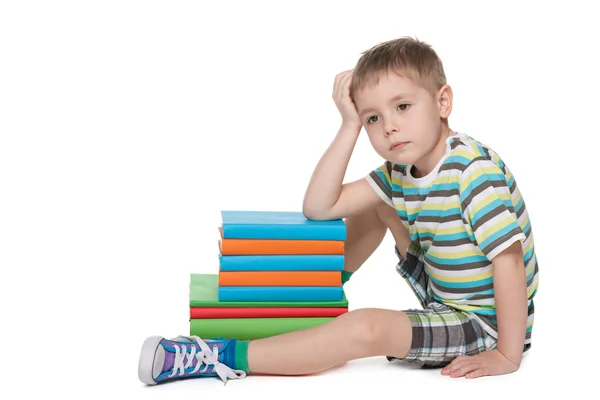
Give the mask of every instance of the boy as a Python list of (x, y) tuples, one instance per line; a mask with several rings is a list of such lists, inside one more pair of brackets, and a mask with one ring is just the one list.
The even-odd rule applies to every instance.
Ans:
[[(395, 251), (399, 259), (396, 269), (415, 292), (423, 308), (419, 310), (358, 309), (348, 312), (321, 326), (252, 341), (182, 337), (168, 340), (156, 335), (145, 340), (139, 360), (139, 379), (150, 385), (176, 378), (218, 375), (222, 380), (242, 378), (248, 373), (288, 375), (315, 373), (355, 359), (380, 355), (416, 363), (424, 367), (440, 367), (443, 375), (469, 378), (510, 373), (518, 370), (523, 352), (530, 348), (534, 311), (533, 300), (538, 284), (538, 269), (529, 217), (513, 176), (508, 168), (494, 151), (466, 135), (451, 131), (447, 122), (452, 109), (452, 89), (447, 85), (442, 63), (430, 46), (416, 39), (401, 38), (382, 43), (363, 53), (354, 70), (341, 73), (335, 79), (333, 97), (342, 117), (341, 128), (316, 167), (306, 192), (302, 211), (310, 219), (345, 219), (347, 226), (344, 282), (364, 263), (379, 245), (389, 229), (395, 239)], [(377, 153), (386, 161), (362, 179), (342, 185), (344, 174), (359, 133), (363, 127)]]

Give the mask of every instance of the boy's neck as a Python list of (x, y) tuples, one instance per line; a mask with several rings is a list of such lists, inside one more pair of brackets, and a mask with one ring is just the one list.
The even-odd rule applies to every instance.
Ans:
[(411, 175), (416, 178), (424, 177), (430, 173), (444, 155), (446, 151), (446, 141), (448, 137), (455, 135), (455, 134), (447, 125), (443, 125), (439, 141), (435, 146), (432, 151), (416, 162), (413, 166), (411, 171)]

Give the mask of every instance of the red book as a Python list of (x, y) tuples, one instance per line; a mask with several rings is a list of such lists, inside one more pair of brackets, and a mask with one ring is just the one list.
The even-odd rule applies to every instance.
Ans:
[(297, 317), (336, 317), (349, 311), (347, 307), (190, 307), (190, 319), (217, 318), (274, 318)]

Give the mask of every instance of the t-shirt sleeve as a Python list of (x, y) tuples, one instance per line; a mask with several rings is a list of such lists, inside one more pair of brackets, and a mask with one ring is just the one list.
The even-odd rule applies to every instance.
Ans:
[(461, 174), (460, 185), (460, 196), (461, 208), (464, 218), (470, 226), (480, 249), (490, 261), (496, 256), (516, 241), (522, 241), (526, 238), (519, 224), (511, 199), (510, 190), (507, 184), (505, 175), (499, 167), (489, 159), (479, 159), (471, 162)]
[(390, 206), (394, 207), (392, 199), (392, 181), (391, 177), (392, 173), (392, 163), (387, 161), (385, 163), (372, 171), (365, 177), (371, 186), (380, 197), (384, 201)]

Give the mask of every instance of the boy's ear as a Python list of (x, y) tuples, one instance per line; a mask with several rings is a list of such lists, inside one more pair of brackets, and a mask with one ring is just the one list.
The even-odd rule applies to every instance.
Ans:
[(447, 119), (451, 113), (452, 109), (453, 95), (451, 87), (448, 85), (444, 85), (438, 92), (437, 100), (440, 113), (440, 118)]

